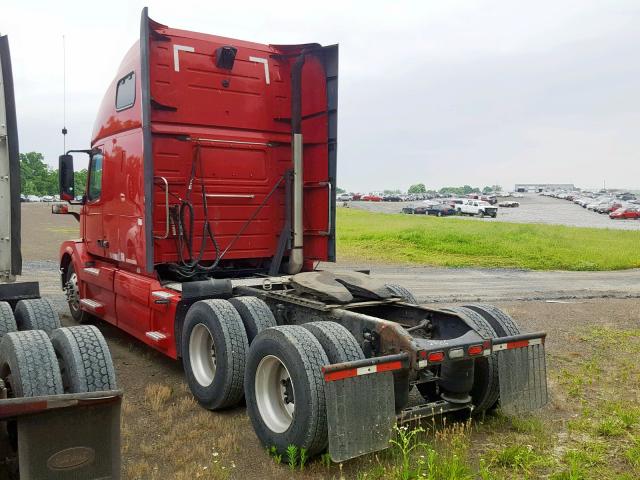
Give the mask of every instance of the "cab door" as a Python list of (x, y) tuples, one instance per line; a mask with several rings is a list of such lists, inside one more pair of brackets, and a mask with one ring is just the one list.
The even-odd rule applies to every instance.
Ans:
[(86, 195), (86, 201), (84, 206), (85, 212), (85, 238), (88, 251), (90, 254), (103, 257), (105, 254), (105, 249), (103, 227), (103, 210), (102, 191), (103, 175), (104, 155), (102, 146), (98, 146), (95, 153), (93, 153), (90, 159), (88, 173), (88, 181)]

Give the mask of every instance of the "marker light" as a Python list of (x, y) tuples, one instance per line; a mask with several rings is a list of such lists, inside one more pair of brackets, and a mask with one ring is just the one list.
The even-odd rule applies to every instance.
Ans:
[(433, 352), (429, 353), (427, 358), (430, 363), (437, 362), (441, 362), (445, 359), (445, 355), (443, 351), (436, 351), (438, 352)]

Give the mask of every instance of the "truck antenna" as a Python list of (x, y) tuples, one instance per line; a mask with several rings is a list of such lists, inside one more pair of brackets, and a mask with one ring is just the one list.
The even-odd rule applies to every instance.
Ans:
[(66, 48), (65, 35), (62, 36), (63, 56), (63, 126), (62, 130), (63, 140), (63, 154), (66, 154), (66, 136), (67, 132), (66, 123)]

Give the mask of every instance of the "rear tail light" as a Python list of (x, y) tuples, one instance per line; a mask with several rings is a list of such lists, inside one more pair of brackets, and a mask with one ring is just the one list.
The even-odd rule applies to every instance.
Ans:
[(444, 352), (442, 351), (438, 351), (436, 352), (432, 352), (428, 354), (427, 358), (430, 363), (442, 362), (444, 360), (445, 356)]
[(473, 345), (469, 347), (467, 351), (470, 356), (475, 356), (480, 355), (483, 353), (484, 349), (482, 345)]

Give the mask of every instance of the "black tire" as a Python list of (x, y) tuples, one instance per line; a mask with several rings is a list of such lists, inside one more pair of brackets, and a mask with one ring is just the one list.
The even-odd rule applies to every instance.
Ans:
[(8, 302), (0, 302), (0, 339), (9, 332), (13, 332), (17, 331), (17, 326), (15, 318), (12, 309)]
[(80, 324), (88, 323), (93, 319), (92, 315), (85, 311), (81, 310), (79, 301), (80, 297), (78, 281), (78, 278), (73, 265), (73, 262), (70, 262), (67, 268), (65, 278), (65, 283), (64, 287), (70, 314), (74, 321)]
[(58, 315), (53, 306), (47, 299), (42, 298), (34, 299), (22, 300), (17, 303), (15, 311), (15, 317), (18, 329), (22, 331), (27, 330), (42, 330), (48, 333), (56, 329), (61, 327), (60, 321)]
[(258, 334), (263, 330), (277, 325), (275, 318), (268, 306), (264, 301), (256, 297), (247, 296), (230, 298), (229, 301), (238, 312), (244, 325), (249, 345)]
[(63, 386), (58, 364), (54, 350), (46, 332), (39, 330), (6, 333), (0, 344), (0, 377), (9, 385), (11, 398), (55, 395), (63, 393)]
[[(238, 403), (243, 395), (243, 382), (248, 342), (241, 316), (228, 300), (215, 299), (198, 301), (191, 306), (186, 315), (182, 335), (182, 362), (190, 389), (197, 401), (207, 409), (214, 410), (230, 407)], [(215, 360), (215, 366), (211, 360)]]
[(385, 284), (385, 287), (393, 293), (394, 295), (402, 297), (408, 303), (414, 304), (418, 304), (417, 300), (413, 293), (405, 287), (398, 284)]
[(86, 325), (55, 329), (51, 335), (51, 341), (59, 363), (65, 393), (75, 393), (92, 392), (115, 389), (117, 387), (115, 372), (111, 355), (106, 342), (100, 331), (95, 326)]
[[(310, 456), (318, 454), (326, 448), (328, 441), (324, 380), (321, 370), (322, 366), (329, 364), (329, 360), (320, 343), (310, 331), (300, 326), (286, 325), (267, 329), (261, 332), (250, 347), (244, 384), (248, 414), (258, 437), (265, 446), (274, 448), (283, 455), (289, 445), (305, 448)], [(293, 412), (290, 412), (290, 418), (281, 421), (273, 420), (277, 415), (264, 404), (277, 405), (279, 400), (283, 405), (293, 403)], [(288, 375), (288, 379), (281, 376), (265, 374), (271, 364), (276, 364), (280, 370)], [(275, 391), (274, 396), (284, 395), (285, 401), (268, 394), (270, 385)], [(288, 402), (287, 387), (293, 393), (293, 402)], [(263, 416), (259, 405), (263, 405), (263, 411), (268, 412)], [(279, 391), (281, 381), (283, 386)]]
[[(474, 377), (474, 381), (472, 389), (470, 393), (475, 407), (473, 413), (475, 415), (480, 415), (495, 406), (498, 400), (500, 391), (499, 386), (499, 379), (498, 362), (495, 355), (475, 359)], [(484, 338), (495, 338), (498, 336), (489, 322), (481, 315), (472, 309), (465, 307), (455, 307), (448, 309), (454, 312), (462, 314), (474, 325), (474, 329)]]
[(329, 363), (333, 364), (364, 359), (365, 357), (361, 347), (349, 330), (343, 326), (335, 322), (327, 321), (305, 323), (303, 327), (311, 332), (320, 343), (327, 356)]
[(472, 304), (463, 306), (475, 311), (481, 315), (492, 326), (498, 337), (517, 335), (522, 332), (516, 322), (508, 315), (500, 309), (492, 305), (484, 304)]

